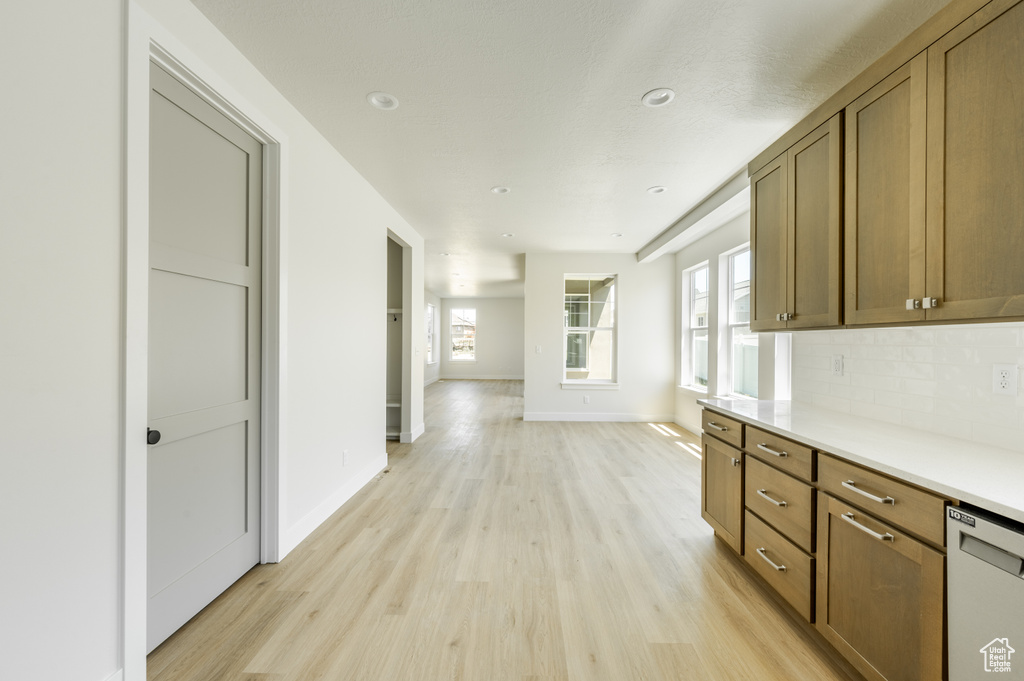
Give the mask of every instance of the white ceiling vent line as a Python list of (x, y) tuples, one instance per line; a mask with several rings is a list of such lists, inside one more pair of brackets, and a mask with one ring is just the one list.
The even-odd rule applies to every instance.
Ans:
[(724, 184), (700, 202), (669, 227), (639, 250), (636, 255), (638, 262), (650, 262), (667, 253), (674, 253), (729, 221), (745, 211), (749, 211), (749, 179), (745, 167)]

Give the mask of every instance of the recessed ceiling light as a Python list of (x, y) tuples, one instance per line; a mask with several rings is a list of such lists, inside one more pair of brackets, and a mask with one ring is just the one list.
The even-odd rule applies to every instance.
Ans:
[(668, 88), (660, 88), (650, 91), (643, 95), (641, 100), (644, 106), (654, 108), (666, 105), (672, 101), (675, 96), (675, 92)]
[(437, 254), (440, 256), (447, 257), (451, 255), (450, 253), (446, 252), (442, 252)]
[(502, 194), (509, 193), (510, 189), (504, 186), (494, 186), (489, 190), (493, 193), (498, 194)]
[(462, 274), (455, 272), (457, 273), (452, 273), (452, 276), (456, 278), (460, 277), (461, 275)]
[(371, 92), (366, 97), (369, 104), (377, 109), (386, 110), (392, 110), (398, 107), (399, 103), (396, 97), (384, 92)]
[(512, 233), (504, 233), (500, 235), (505, 238), (509, 238), (514, 237), (514, 234)]
[(624, 236), (621, 234), (623, 233), (612, 233), (611, 236), (617, 238)]
[(665, 192), (666, 188), (663, 186), (653, 186), (645, 190), (650, 194), (659, 194)]
[(463, 284), (459, 284), (459, 288), (463, 288), (466, 286)]

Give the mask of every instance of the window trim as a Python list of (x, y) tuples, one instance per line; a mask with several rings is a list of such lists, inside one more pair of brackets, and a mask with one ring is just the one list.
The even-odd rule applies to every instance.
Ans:
[[(708, 385), (699, 385), (695, 379), (695, 361), (696, 357), (694, 353), (696, 332), (703, 330), (707, 335), (707, 343), (711, 342), (710, 324), (712, 301), (710, 261), (706, 260), (682, 271), (682, 285), (681, 298), (683, 302), (681, 313), (682, 320), (679, 387), (697, 392), (708, 393), (710, 381), (710, 348), (708, 352)], [(703, 269), (707, 271), (707, 318), (704, 327), (692, 326), (694, 301), (694, 275)]]
[(736, 257), (746, 252), (753, 258), (749, 242), (723, 254), (726, 261), (726, 299), (724, 322), (719, 326), (724, 332), (726, 362), (728, 382), (728, 390), (727, 397), (732, 399), (757, 400), (758, 397), (745, 394), (736, 391), (734, 330), (744, 326), (749, 329), (750, 321), (734, 323), (732, 314), (734, 299), (734, 262)]
[[(588, 388), (617, 390), (619, 386), (618, 379), (618, 355), (619, 351), (618, 334), (618, 318), (620, 302), (620, 276), (616, 273), (602, 273), (563, 273), (560, 295), (563, 313), (562, 333), (561, 384), (562, 389), (584, 389)], [(588, 292), (588, 327), (568, 327), (568, 313), (565, 309), (568, 295), (581, 295), (579, 294), (565, 294), (565, 281), (577, 279), (594, 280), (612, 278), (614, 290), (613, 294), (611, 327), (589, 326), (591, 321), (589, 311), (590, 300)], [(588, 332), (611, 331), (611, 379), (588, 378), (574, 379), (567, 377), (567, 371), (589, 371), (589, 369), (570, 369), (566, 367), (567, 357), (567, 338), (569, 333)], [(588, 353), (587, 366), (590, 366), (589, 354), (590, 344), (588, 340), (587, 347)]]
[[(449, 361), (460, 363), (476, 363), (478, 356), (478, 338), (476, 333), (477, 323), (476, 314), (478, 310), (474, 307), (461, 307), (459, 308), (450, 308), (449, 313), (448, 336), (449, 334)], [(458, 358), (454, 357), (454, 337), (452, 331), (454, 326), (453, 319), (456, 311), (465, 311), (472, 310), (474, 319), (473, 350), (473, 356), (470, 358)]]

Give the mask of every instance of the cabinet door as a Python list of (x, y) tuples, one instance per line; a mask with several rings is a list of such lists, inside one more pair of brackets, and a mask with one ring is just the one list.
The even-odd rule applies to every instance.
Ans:
[(716, 533), (721, 538), (738, 553), (742, 553), (743, 483), (743, 455), (740, 451), (713, 438), (705, 437), (703, 441), (702, 472), (702, 517), (715, 529)]
[(927, 296), (939, 298), (939, 307), (927, 310), (928, 319), (970, 319), (1024, 316), (1024, 108), (1024, 5), (1016, 0), (995, 0), (928, 48), (928, 225)]
[(855, 101), (846, 109), (845, 232), (845, 320), (847, 324), (869, 324), (924, 320), (924, 310), (907, 310), (907, 299), (919, 300), (925, 296), (925, 139), (927, 55), (922, 53)]
[(786, 328), (786, 322), (778, 319), (779, 315), (787, 311), (787, 155), (783, 154), (751, 177), (751, 257), (752, 295), (750, 327), (752, 331), (766, 331)]
[(841, 211), (842, 113), (839, 113), (796, 144), (787, 152), (788, 184), (788, 250), (787, 311), (792, 315), (787, 324), (788, 328), (838, 326), (841, 321)]
[(870, 681), (941, 681), (943, 670), (944, 584), (945, 555), (832, 497), (819, 492), (817, 603), (817, 628)]

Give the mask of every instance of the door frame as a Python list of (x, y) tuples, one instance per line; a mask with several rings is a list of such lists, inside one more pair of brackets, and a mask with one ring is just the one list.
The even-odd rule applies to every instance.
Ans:
[(261, 424), (260, 563), (279, 561), (285, 470), (281, 453), (286, 437), (285, 405), (280, 397), (287, 375), (286, 299), (287, 185), (282, 180), (282, 168), (287, 166), (288, 137), (264, 114), (233, 89), (230, 84), (132, 0), (126, 0), (123, 139), (122, 328), (121, 453), (121, 660), (123, 681), (146, 681), (147, 567), (147, 446), (144, 441), (148, 417), (149, 133), (150, 61), (155, 61), (263, 145), (263, 272)]

